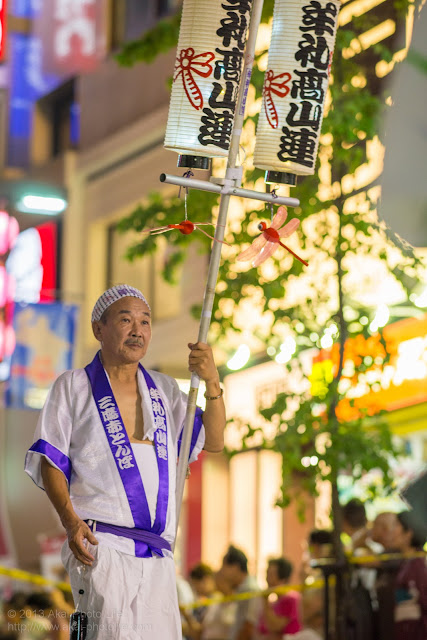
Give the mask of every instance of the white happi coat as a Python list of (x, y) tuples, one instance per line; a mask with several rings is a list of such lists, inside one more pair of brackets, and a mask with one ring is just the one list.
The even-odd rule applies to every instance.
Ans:
[[(63, 471), (68, 481), (71, 501), (78, 516), (83, 520), (91, 519), (127, 527), (135, 527), (127, 497), (94, 400), (88, 377), (84, 369), (65, 371), (55, 382), (40, 415), (34, 438), (35, 444), (26, 455), (25, 470), (37, 485), (44, 489), (41, 474), (41, 459), (44, 455), (53, 466)], [(186, 409), (186, 396), (179, 388), (175, 380), (156, 371), (148, 371), (162, 397), (167, 416), (169, 479), (169, 498), (165, 530), (161, 535), (172, 544), (175, 536), (175, 501), (177, 440), (181, 433)], [(142, 477), (152, 522), (154, 522), (159, 481), (154, 446), (132, 443), (133, 452)], [(153, 441), (155, 428), (150, 396), (142, 371), (138, 369), (138, 385), (141, 396), (145, 432), (143, 437)], [(99, 542), (130, 554), (135, 554), (135, 544), (132, 540), (105, 533), (95, 533)], [(203, 425), (191, 453), (190, 462), (196, 459), (204, 444), (205, 433)], [(164, 556), (172, 554), (164, 550)]]

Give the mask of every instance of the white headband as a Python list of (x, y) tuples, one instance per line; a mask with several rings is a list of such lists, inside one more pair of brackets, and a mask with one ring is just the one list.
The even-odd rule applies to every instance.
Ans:
[(105, 311), (110, 305), (124, 297), (134, 297), (143, 300), (150, 310), (151, 310), (147, 301), (143, 294), (137, 288), (124, 284), (114, 286), (104, 292), (97, 300), (92, 311), (91, 320), (92, 322), (99, 321)]

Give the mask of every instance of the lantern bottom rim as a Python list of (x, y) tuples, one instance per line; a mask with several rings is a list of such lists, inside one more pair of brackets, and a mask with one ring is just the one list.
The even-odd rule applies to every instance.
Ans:
[(287, 172), (273, 171), (266, 171), (264, 181), (268, 184), (274, 183), (281, 184), (286, 184), (290, 186), (295, 186), (297, 182), (297, 178), (296, 174), (291, 173)]
[(178, 156), (177, 167), (182, 167), (192, 169), (210, 170), (211, 158), (204, 156), (189, 155), (185, 154), (181, 154)]

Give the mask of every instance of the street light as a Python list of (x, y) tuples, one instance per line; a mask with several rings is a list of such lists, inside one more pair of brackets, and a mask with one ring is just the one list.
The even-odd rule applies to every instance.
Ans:
[(66, 208), (68, 203), (66, 191), (63, 187), (45, 182), (21, 179), (23, 180), (6, 180), (0, 181), (0, 199), (4, 198), (14, 210), (21, 213), (51, 216), (60, 215)]
[(22, 213), (30, 213), (46, 215), (57, 215), (65, 210), (67, 206), (67, 202), (65, 199), (57, 197), (41, 196), (28, 194), (24, 196), (15, 204), (15, 208)]

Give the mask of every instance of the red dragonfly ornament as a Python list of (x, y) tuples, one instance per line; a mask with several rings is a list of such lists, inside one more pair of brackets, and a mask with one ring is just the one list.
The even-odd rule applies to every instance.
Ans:
[(169, 231), (173, 229), (178, 229), (182, 235), (187, 235), (191, 234), (196, 228), (205, 235), (211, 239), (222, 243), (231, 246), (227, 242), (218, 240), (209, 234), (200, 227), (203, 226), (216, 226), (212, 223), (194, 223), (187, 219), (177, 224), (169, 224), (161, 227), (148, 230), (145, 232), (154, 235), (162, 234)]
[(186, 49), (182, 49), (179, 53), (177, 58), (174, 77), (174, 83), (181, 76), (185, 92), (190, 103), (197, 111), (203, 108), (203, 96), (194, 76), (196, 74), (204, 78), (210, 77), (213, 69), (212, 63), (216, 55), (211, 52), (206, 52), (196, 55), (194, 49), (190, 47)]
[(308, 263), (301, 258), (288, 247), (280, 241), (282, 238), (286, 238), (296, 231), (300, 224), (299, 220), (295, 218), (291, 219), (286, 225), (282, 227), (287, 217), (287, 210), (285, 206), (280, 206), (277, 212), (274, 216), (270, 227), (267, 227), (266, 222), (262, 222), (257, 226), (262, 233), (254, 240), (249, 248), (242, 252), (237, 256), (237, 260), (242, 261), (251, 261), (252, 266), (256, 267), (263, 263), (270, 256), (281, 246), (283, 247), (303, 264), (308, 266)]
[(264, 88), (263, 86), (264, 103), (264, 107), (267, 119), (271, 127), (275, 129), (279, 126), (279, 122), (277, 110), (274, 102), (273, 95), (283, 98), (286, 97), (290, 90), (288, 84), (291, 79), (291, 75), (287, 72), (275, 75), (273, 70), (268, 70), (265, 75)]

